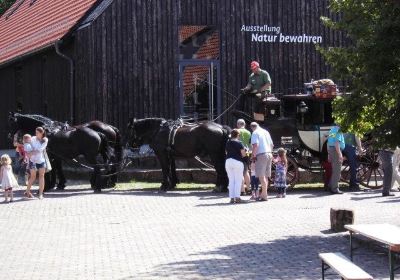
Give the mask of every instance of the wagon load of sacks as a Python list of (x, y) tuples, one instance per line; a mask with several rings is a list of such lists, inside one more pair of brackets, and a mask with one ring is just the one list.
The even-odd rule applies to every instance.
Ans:
[(318, 98), (330, 98), (335, 96), (338, 95), (337, 85), (331, 80), (329, 79), (322, 79), (314, 81), (313, 80), (309, 83), (304, 83), (304, 88), (305, 94), (312, 94), (316, 96)]
[(319, 98), (329, 98), (337, 95), (338, 91), (337, 90), (337, 86), (332, 80), (328, 79), (321, 79), (312, 82), (313, 92), (314, 95)]

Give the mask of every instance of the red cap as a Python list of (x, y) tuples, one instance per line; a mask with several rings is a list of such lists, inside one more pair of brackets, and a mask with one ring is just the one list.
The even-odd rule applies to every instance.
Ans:
[(260, 66), (258, 62), (256, 61), (252, 61), (251, 64), (251, 68), (252, 70), (256, 68), (259, 68)]

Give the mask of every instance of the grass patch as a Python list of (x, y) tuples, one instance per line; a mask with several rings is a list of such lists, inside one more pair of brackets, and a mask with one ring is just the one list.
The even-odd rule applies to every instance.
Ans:
[[(154, 190), (159, 190), (160, 184), (159, 182), (148, 182), (132, 180), (131, 181), (117, 184), (116, 189), (122, 191), (130, 191), (147, 190), (145, 191)], [(183, 191), (188, 190), (186, 191), (201, 190), (210, 190), (208, 191), (214, 190), (215, 184), (210, 184), (188, 183), (180, 183), (175, 190), (179, 191)], [(311, 190), (315, 190), (315, 191), (324, 189), (322, 183), (309, 183), (307, 184), (297, 184), (292, 191)], [(344, 189), (348, 186), (345, 184), (341, 184), (339, 188)]]
[[(155, 182), (144, 182), (132, 180), (132, 181), (125, 183), (118, 183), (116, 187), (117, 190), (127, 191), (130, 190), (158, 190), (161, 184), (159, 182), (153, 183)], [(213, 184), (209, 184), (189, 183), (180, 183), (175, 190), (181, 191), (188, 190), (192, 191), (195, 190), (211, 190), (216, 186)]]

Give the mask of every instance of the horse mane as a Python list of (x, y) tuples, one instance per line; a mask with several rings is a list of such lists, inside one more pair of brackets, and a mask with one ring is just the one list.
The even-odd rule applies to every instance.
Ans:
[(16, 113), (13, 115), (17, 118), (28, 120), (36, 122), (38, 126), (42, 126), (47, 130), (50, 132), (56, 129), (61, 129), (65, 124), (62, 123), (58, 121), (54, 121), (51, 119), (45, 116), (37, 114), (26, 114)]
[(51, 125), (55, 122), (49, 118), (42, 115), (36, 114), (25, 114), (15, 113), (15, 117), (19, 118), (23, 118), (33, 120), (37, 122), (41, 123), (44, 125)]

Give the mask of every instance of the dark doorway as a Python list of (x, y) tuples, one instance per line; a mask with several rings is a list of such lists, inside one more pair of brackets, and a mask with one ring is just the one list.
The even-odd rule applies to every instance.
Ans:
[(186, 25), (180, 27), (179, 36), (179, 70), (180, 106), (180, 114), (182, 118), (195, 121), (202, 120), (213, 120), (221, 111), (221, 84), (219, 54), (220, 45), (219, 32), (215, 27), (209, 26), (196, 26)]

